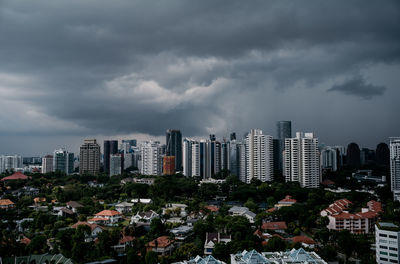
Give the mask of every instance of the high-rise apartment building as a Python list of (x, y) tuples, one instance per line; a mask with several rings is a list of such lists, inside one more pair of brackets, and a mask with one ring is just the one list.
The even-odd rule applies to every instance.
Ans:
[(230, 173), (238, 177), (239, 177), (239, 162), (238, 141), (235, 139), (234, 139), (230, 141), (229, 149), (230, 147), (229, 154), (229, 167)]
[(394, 197), (394, 199), (400, 201), (400, 137), (394, 137), (390, 138), (390, 159), (391, 185), (391, 189), (393, 193)]
[(393, 223), (387, 222), (378, 222), (375, 226), (375, 232), (376, 254), (376, 262), (380, 264), (385, 264), (400, 263), (400, 227)]
[(263, 182), (268, 181), (272, 181), (273, 177), (273, 140), (272, 136), (266, 135), (263, 134), (262, 130), (258, 129), (252, 129), (245, 139), (245, 145), (246, 167), (246, 178), (245, 182), (250, 183), (252, 179), (257, 179)]
[(47, 155), (42, 158), (42, 165), (41, 172), (44, 174), (49, 173), (54, 171), (53, 166), (53, 159), (54, 159), (52, 155)]
[(319, 187), (320, 179), (321, 175), (320, 171), (320, 167), (318, 145), (318, 138), (314, 137), (313, 133), (307, 133), (297, 132), (295, 138), (289, 138), (285, 139), (284, 162), (284, 175), (287, 182), (299, 182), (302, 187), (313, 188)]
[(385, 143), (379, 143), (376, 148), (376, 163), (381, 166), (388, 167), (390, 166), (390, 151), (388, 145)]
[(231, 157), (230, 153), (231, 149), (230, 146), (230, 142), (225, 140), (223, 140), (223, 142), (221, 144), (221, 170), (229, 170), (230, 168), (230, 157)]
[(141, 158), (139, 167), (142, 174), (147, 175), (161, 175), (162, 173), (162, 165), (163, 149), (159, 142), (143, 142), (140, 146), (141, 154)]
[(74, 171), (74, 153), (71, 153), (66, 150), (62, 148), (54, 151), (53, 156), (53, 171), (56, 171), (63, 172), (66, 174), (72, 174)]
[(357, 168), (359, 167), (361, 163), (360, 155), (360, 150), (359, 145), (353, 142), (353, 143), (348, 144), (346, 157), (347, 161), (347, 165), (353, 167)]
[(85, 174), (85, 173), (89, 174), (94, 175), (98, 174), (100, 170), (100, 147), (97, 143), (96, 139), (86, 139), (88, 140), (84, 140), (84, 144), (80, 147), (80, 158), (79, 173), (81, 174)]
[(117, 154), (118, 152), (118, 140), (105, 140), (104, 143), (104, 153), (103, 157), (104, 167), (104, 172), (110, 175), (110, 156), (113, 154)]
[(175, 156), (164, 156), (163, 159), (163, 175), (171, 175), (175, 174)]
[(23, 164), (23, 160), (21, 156), (19, 155), (3, 155), (1, 156), (0, 157), (0, 173), (7, 171), (11, 172), (11, 170), (14, 170), (18, 168), (22, 168)]
[(321, 168), (325, 170), (336, 171), (337, 171), (338, 167), (338, 163), (337, 161), (338, 155), (338, 151), (334, 147), (326, 146), (321, 151), (321, 155), (320, 159), (321, 163)]
[(285, 146), (285, 139), (288, 138), (292, 138), (291, 121), (278, 121), (276, 124), (277, 136), (275, 145), (276, 149), (275, 149), (274, 153), (278, 154), (274, 156), (275, 162), (274, 160), (274, 164), (278, 165), (279, 166), (274, 168), (282, 171), (283, 163), (283, 153)]
[(178, 171), (182, 171), (182, 135), (180, 131), (181, 130), (174, 130), (168, 129), (166, 132), (166, 155), (169, 156), (175, 156), (175, 170)]
[(110, 157), (110, 176), (119, 175), (121, 175), (122, 171), (122, 161), (123, 159), (122, 154), (116, 153), (118, 154), (111, 154)]

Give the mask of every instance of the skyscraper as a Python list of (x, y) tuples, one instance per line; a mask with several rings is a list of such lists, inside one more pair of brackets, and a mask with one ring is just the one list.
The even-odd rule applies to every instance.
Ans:
[(263, 182), (268, 181), (272, 181), (273, 177), (273, 141), (272, 136), (266, 135), (263, 134), (262, 130), (258, 129), (252, 129), (245, 139), (245, 145), (246, 167), (246, 183), (250, 183), (252, 179), (257, 179)]
[(275, 158), (275, 162), (273, 162), (279, 166), (274, 169), (282, 170), (283, 162), (283, 153), (285, 146), (285, 139), (287, 138), (291, 138), (292, 136), (291, 125), (291, 121), (279, 121), (276, 123), (277, 133), (277, 138), (278, 142), (274, 145), (278, 148), (275, 152), (279, 155), (273, 158)]
[(44, 174), (55, 171), (54, 170), (53, 167), (53, 156), (51, 155), (47, 155), (42, 158), (42, 167), (41, 172)]
[(223, 140), (223, 142), (221, 144), (221, 170), (229, 170), (230, 168), (230, 150), (231, 150), (230, 146), (230, 142), (225, 140)]
[(347, 148), (347, 165), (353, 167), (357, 168), (359, 167), (361, 163), (360, 156), (360, 150), (359, 146), (356, 143), (352, 142), (354, 143), (350, 143)]
[(182, 135), (180, 131), (181, 130), (174, 130), (168, 129), (166, 132), (166, 155), (169, 156), (175, 156), (175, 170), (178, 171), (182, 171)]
[(104, 143), (104, 154), (103, 158), (104, 164), (104, 172), (110, 175), (110, 155), (118, 153), (118, 140), (105, 140)]
[(393, 193), (394, 197), (394, 200), (396, 200), (400, 201), (400, 137), (393, 137), (391, 138), (390, 139), (390, 161), (391, 183), (391, 189)]
[(163, 175), (171, 175), (175, 174), (175, 156), (164, 156), (163, 159)]
[(151, 142), (144, 142), (140, 145), (141, 155), (141, 159), (139, 163), (140, 170), (142, 174), (147, 175), (161, 175), (162, 173), (162, 162), (163, 162), (162, 158), (162, 154), (163, 150), (162, 147), (159, 142), (155, 142), (149, 141)]
[(100, 170), (100, 146), (97, 144), (96, 139), (87, 139), (83, 141), (85, 142), (84, 143), (80, 148), (80, 158), (79, 173), (82, 174), (88, 173), (86, 174), (96, 175)]
[(73, 173), (74, 169), (74, 154), (70, 153), (66, 150), (61, 148), (54, 151), (53, 158), (53, 171), (58, 171), (63, 172), (67, 174), (69, 174)]
[(283, 169), (286, 182), (299, 182), (302, 187), (315, 188), (319, 187), (320, 179), (320, 167), (318, 145), (318, 138), (314, 137), (313, 133), (307, 133), (297, 132), (295, 138), (289, 138), (285, 139), (284, 161), (284, 165)]
[(122, 171), (122, 154), (111, 154), (110, 157), (110, 176), (119, 175), (121, 175)]
[(390, 165), (390, 151), (388, 145), (385, 143), (379, 143), (376, 148), (376, 160), (377, 164), (382, 166), (389, 167)]
[(333, 171), (337, 171), (338, 165), (337, 159), (338, 157), (338, 152), (335, 148), (328, 146), (327, 146), (321, 150), (321, 159), (320, 157), (321, 165), (322, 169), (327, 170)]
[(5, 155), (7, 156), (2, 155), (1, 157), (0, 155), (0, 173), (7, 171), (12, 172), (10, 171), (18, 168), (22, 168), (23, 162), (23, 160), (21, 156), (19, 155)]

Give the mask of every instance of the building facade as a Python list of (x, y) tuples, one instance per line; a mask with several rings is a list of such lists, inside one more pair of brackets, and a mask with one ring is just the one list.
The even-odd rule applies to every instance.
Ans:
[(171, 175), (175, 174), (175, 156), (164, 156), (163, 159), (163, 175)]
[(149, 141), (151, 142), (144, 142), (140, 145), (141, 155), (141, 160), (139, 161), (139, 165), (141, 173), (141, 174), (148, 175), (161, 175), (162, 173), (162, 164), (163, 160), (162, 159), (163, 149), (159, 142), (155, 142)]
[(396, 263), (400, 263), (400, 227), (392, 223), (380, 222), (375, 225), (375, 231), (376, 253), (376, 262), (382, 264)]
[(22, 168), (23, 164), (23, 160), (21, 156), (19, 155), (3, 155), (1, 156), (0, 157), (0, 173), (7, 171), (12, 172), (10, 171), (15, 170), (19, 168)]
[(175, 156), (175, 171), (182, 171), (182, 135), (180, 131), (181, 130), (174, 130), (168, 129), (166, 132), (166, 155), (169, 156)]
[(274, 156), (275, 162), (275, 163), (278, 167), (275, 168), (282, 171), (283, 165), (283, 153), (285, 146), (285, 139), (288, 138), (292, 138), (291, 121), (279, 121), (276, 123), (277, 135), (277, 142), (276, 146), (277, 148), (275, 152), (278, 156)]
[(42, 158), (42, 165), (41, 172), (44, 174), (49, 173), (54, 171), (53, 166), (53, 159), (54, 159), (52, 155), (47, 155)]
[(89, 174), (94, 175), (98, 174), (100, 170), (100, 147), (97, 143), (96, 139), (86, 139), (88, 140), (84, 140), (84, 144), (80, 147), (80, 152), (79, 173), (81, 174), (85, 174), (85, 173)]
[(394, 138), (390, 138), (390, 162), (391, 184), (391, 189), (393, 193), (394, 197), (394, 199), (400, 201), (400, 137), (392, 137)]
[(314, 137), (313, 133), (309, 133), (297, 132), (295, 138), (290, 138), (285, 140), (284, 161), (284, 174), (286, 182), (299, 182), (302, 187), (311, 188), (318, 188), (321, 177), (318, 144), (318, 138)]
[(104, 162), (104, 172), (110, 175), (110, 157), (113, 153), (114, 154), (118, 153), (118, 140), (105, 140), (104, 143), (103, 164)]
[(122, 164), (123, 158), (122, 154), (118, 154), (118, 153), (116, 154), (111, 154), (110, 157), (110, 176), (119, 175), (121, 175), (122, 171)]
[(74, 153), (71, 153), (66, 150), (61, 148), (54, 151), (53, 156), (53, 171), (56, 171), (63, 172), (66, 174), (72, 174), (74, 171)]

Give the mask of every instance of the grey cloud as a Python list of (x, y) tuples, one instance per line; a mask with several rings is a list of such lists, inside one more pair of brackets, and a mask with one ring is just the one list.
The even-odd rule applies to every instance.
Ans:
[(375, 96), (382, 96), (387, 88), (383, 86), (378, 86), (366, 83), (364, 79), (360, 76), (357, 77), (349, 80), (337, 85), (335, 85), (329, 89), (328, 88), (328, 92), (340, 92), (344, 94), (349, 95), (360, 97), (364, 99), (371, 99)]

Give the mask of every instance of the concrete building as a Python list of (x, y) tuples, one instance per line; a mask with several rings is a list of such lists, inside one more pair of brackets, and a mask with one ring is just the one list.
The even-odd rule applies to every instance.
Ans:
[(162, 147), (159, 142), (155, 142), (149, 141), (151, 142), (144, 142), (140, 145), (141, 155), (141, 160), (139, 161), (140, 165), (139, 165), (141, 173), (141, 174), (146, 175), (156, 175), (160, 176), (162, 173), (162, 155), (163, 151)]
[(400, 263), (400, 227), (392, 223), (382, 222), (378, 222), (375, 226), (375, 231), (376, 253), (376, 262), (382, 264), (396, 263)]
[(295, 138), (290, 138), (285, 140), (284, 163), (284, 175), (287, 182), (299, 182), (302, 187), (311, 188), (318, 188), (321, 179), (320, 166), (318, 146), (318, 138), (314, 137), (313, 133), (307, 133), (297, 132)]
[(239, 177), (239, 161), (238, 142), (236, 139), (236, 135), (235, 134), (235, 139), (232, 140), (231, 139), (229, 149), (230, 147), (229, 153), (230, 157), (229, 158), (229, 167), (230, 173), (238, 177)]
[(263, 182), (273, 180), (273, 141), (272, 136), (264, 135), (261, 129), (252, 129), (245, 139), (246, 170), (246, 183), (250, 183), (252, 179), (257, 179)]
[(42, 165), (41, 172), (44, 174), (55, 171), (54, 170), (53, 165), (53, 159), (54, 159), (52, 155), (47, 155), (42, 158)]
[(80, 152), (79, 173), (82, 174), (86, 174), (84, 173), (95, 175), (99, 173), (100, 169), (100, 146), (97, 144), (96, 139), (86, 139), (85, 141), (84, 139), (84, 143), (80, 148)]
[(391, 189), (393, 193), (394, 197), (394, 200), (396, 200), (400, 201), (400, 137), (393, 137), (391, 138), (390, 139), (390, 161), (391, 183)]
[(324, 170), (337, 171), (338, 167), (338, 161), (337, 163), (338, 154), (336, 149), (332, 147), (328, 146), (325, 146), (321, 151), (320, 157), (321, 167)]
[(123, 158), (122, 154), (111, 154), (110, 157), (110, 174), (108, 175), (112, 176), (117, 175), (121, 175), (122, 171), (122, 163)]
[(11, 172), (11, 170), (15, 170), (23, 167), (23, 160), (21, 156), (19, 155), (3, 155), (1, 156), (0, 157), (0, 173), (7, 171)]
[(164, 156), (163, 159), (163, 175), (171, 175), (175, 174), (175, 156)]
[(103, 164), (104, 162), (104, 172), (110, 175), (110, 157), (113, 153), (114, 154), (118, 153), (118, 140), (105, 140), (104, 143)]
[(70, 153), (66, 150), (62, 148), (54, 151), (53, 156), (53, 171), (56, 171), (63, 172), (66, 174), (72, 174), (74, 171), (74, 153)]
[(283, 153), (285, 146), (285, 139), (288, 138), (292, 138), (291, 121), (279, 121), (276, 123), (277, 135), (277, 143), (276, 148), (277, 146), (276, 152), (278, 156), (274, 156), (275, 162), (275, 163), (279, 166), (275, 168), (282, 171), (283, 165)]
[(230, 157), (231, 157), (230, 153), (231, 149), (230, 146), (230, 142), (225, 140), (223, 140), (223, 142), (221, 144), (221, 170), (229, 170), (230, 168)]
[(168, 129), (166, 132), (166, 155), (169, 156), (175, 156), (175, 171), (182, 171), (182, 135), (180, 131), (181, 130), (174, 130)]

